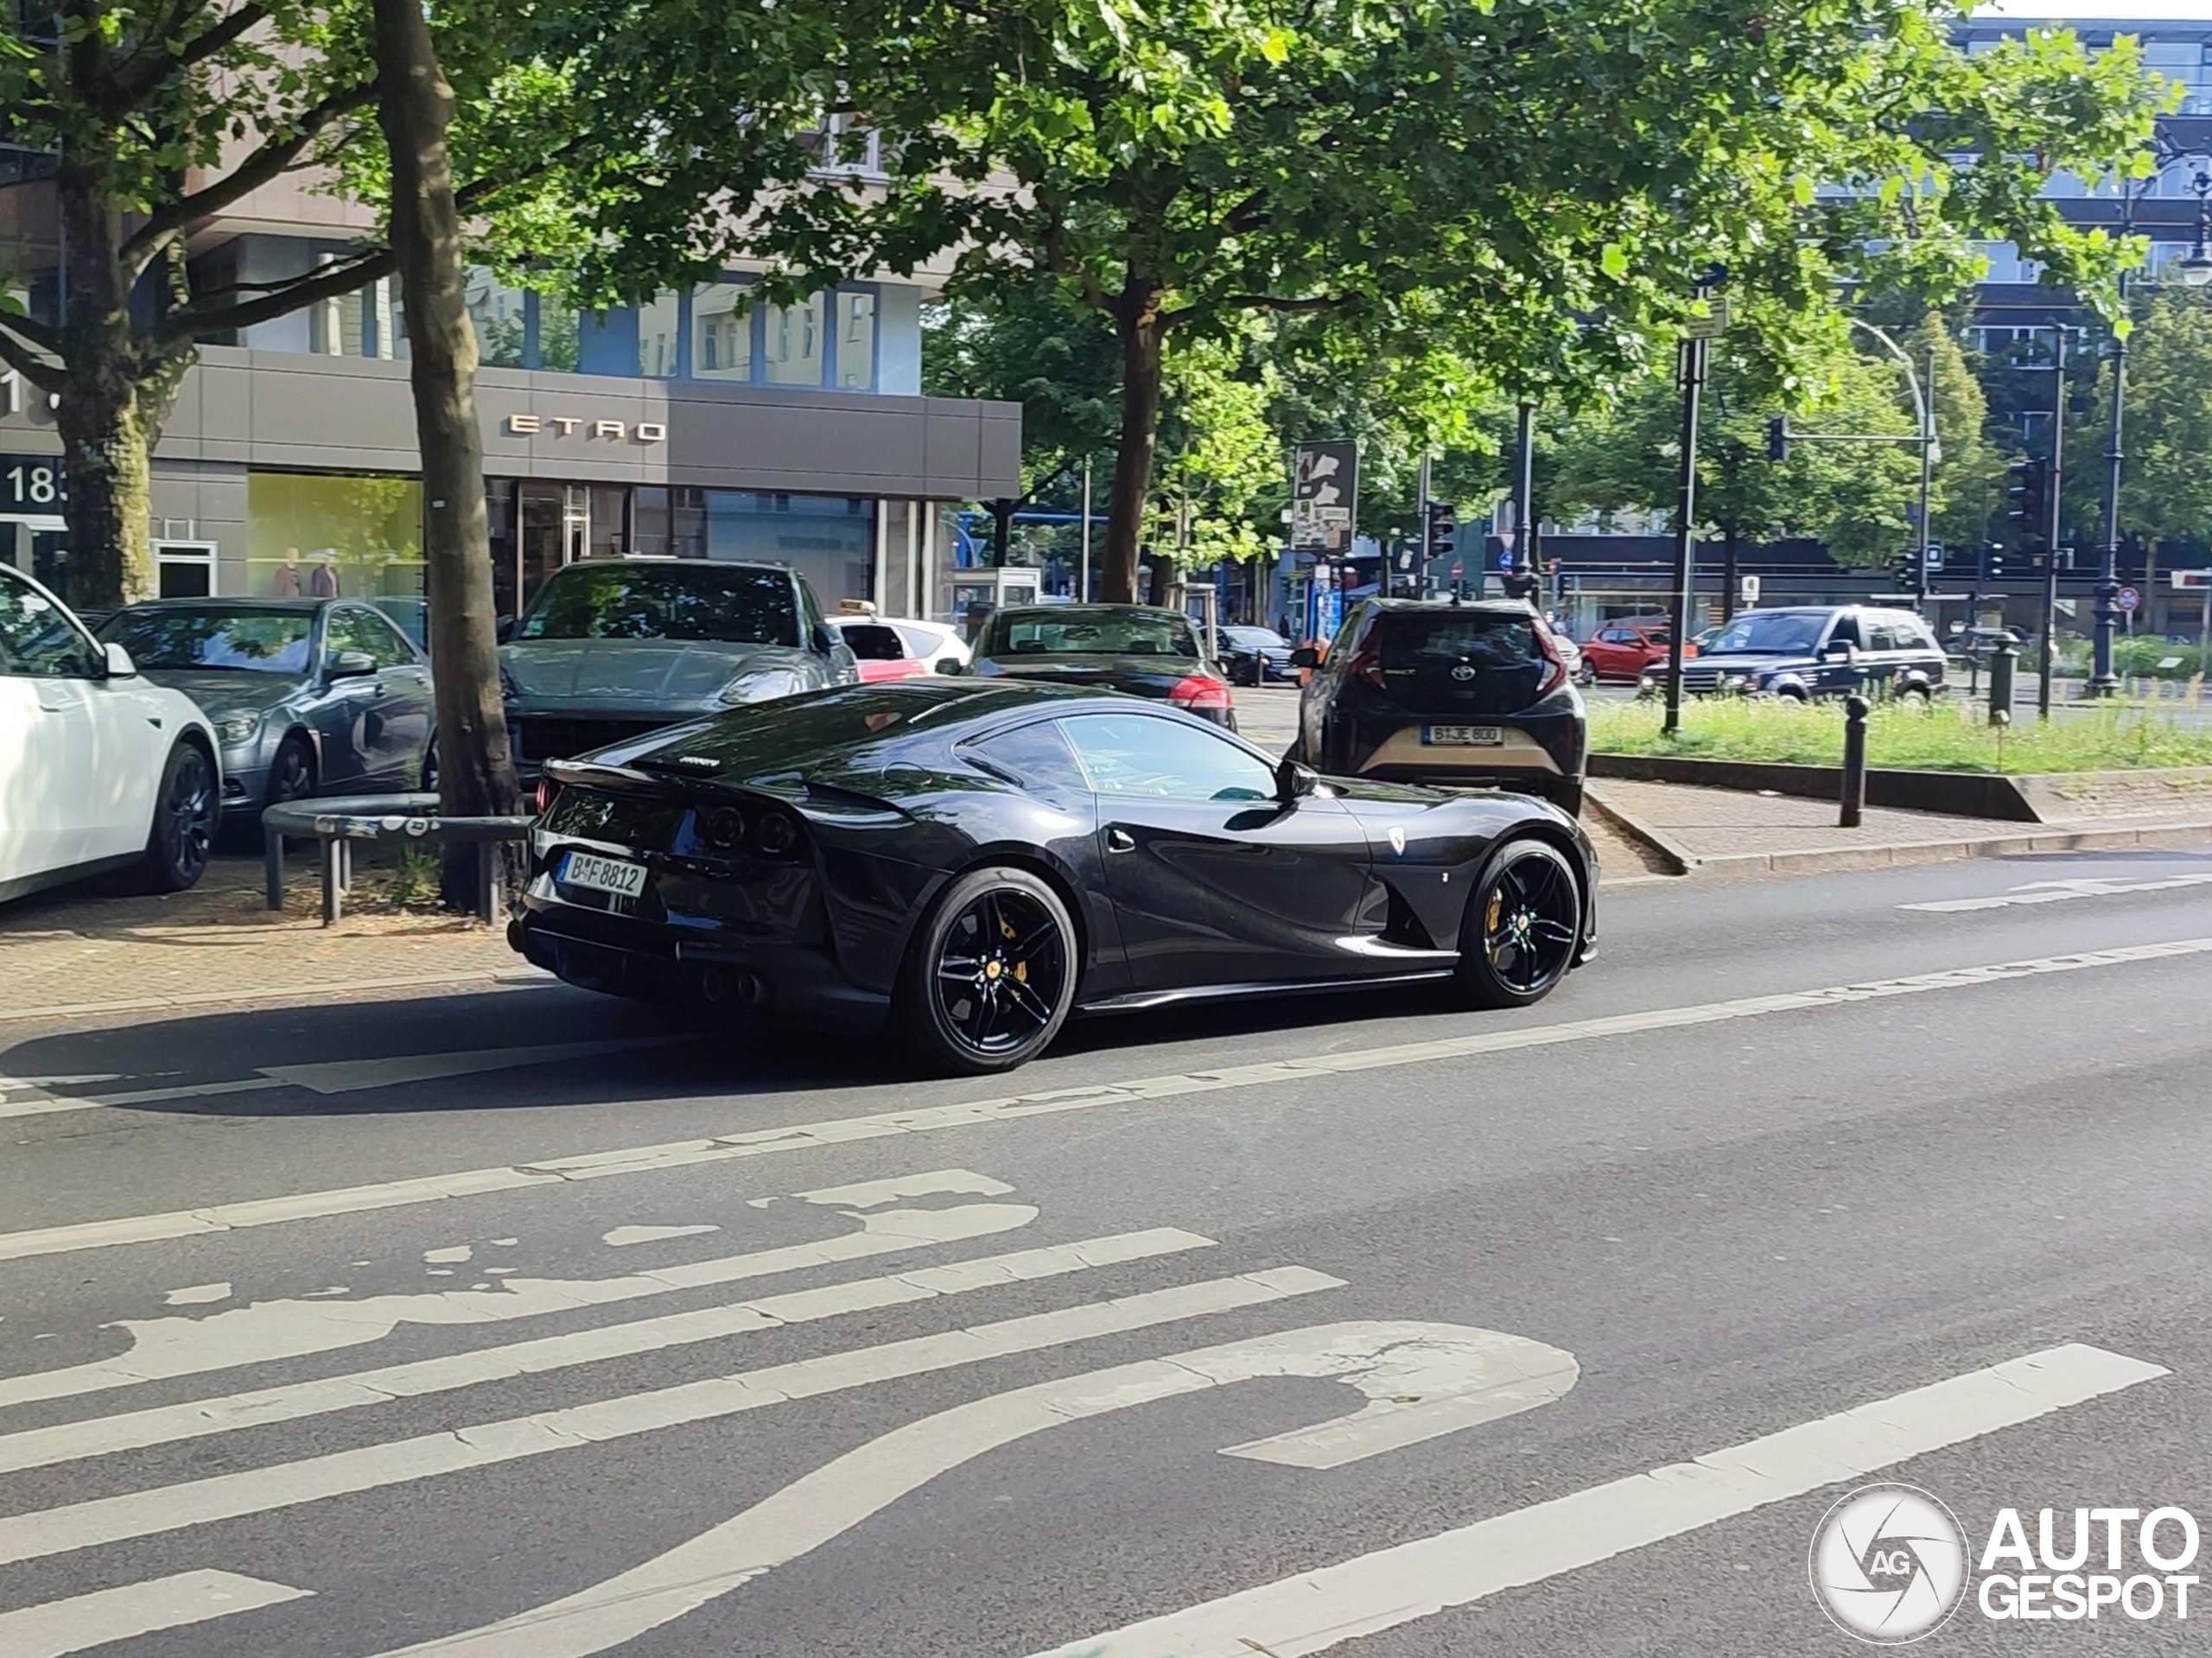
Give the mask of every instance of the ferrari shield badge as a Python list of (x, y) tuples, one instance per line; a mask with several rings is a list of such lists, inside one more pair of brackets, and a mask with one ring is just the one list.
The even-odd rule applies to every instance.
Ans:
[(1391, 826), (1388, 830), (1388, 837), (1395, 853), (1402, 854), (1405, 847), (1405, 833), (1402, 827)]

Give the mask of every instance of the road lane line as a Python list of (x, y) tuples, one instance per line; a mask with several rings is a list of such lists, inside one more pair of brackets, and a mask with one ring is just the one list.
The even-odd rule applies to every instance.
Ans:
[(730, 1304), (342, 1375), (0, 1435), (0, 1474), (429, 1395), (623, 1356), (631, 1356), (896, 1305), (1087, 1271), (1096, 1267), (1217, 1246), (1214, 1241), (1179, 1229), (1163, 1228), (980, 1258)]
[[(0, 1377), (0, 1408), (364, 1345), (385, 1337), (401, 1324), (470, 1324), (512, 1321), (974, 1240), (1018, 1229), (1034, 1222), (1039, 1211), (1031, 1204), (971, 1203), (933, 1210), (893, 1210), (856, 1217), (859, 1230), (824, 1240), (684, 1262), (601, 1279), (504, 1278), (499, 1288), (397, 1293), (353, 1299), (282, 1299), (202, 1315), (169, 1314), (156, 1318), (116, 1321), (133, 1343), (122, 1355), (66, 1368)], [(1005, 1184), (966, 1171), (945, 1170), (900, 1178), (906, 1195), (1007, 1193)], [(836, 1203), (835, 1194), (797, 1193), (802, 1201)]]
[(1182, 1286), (808, 1359), (572, 1407), (0, 1519), (0, 1563), (10, 1564), (646, 1433), (663, 1428), (723, 1419), (771, 1406), (962, 1365), (1279, 1301), (1345, 1285), (1344, 1280), (1298, 1266)]
[(221, 1571), (200, 1569), (0, 1614), (0, 1653), (10, 1658), (58, 1658), (142, 1635), (181, 1628), (311, 1596), (312, 1591)]
[(2173, 890), (2212, 884), (2212, 873), (2199, 873), (2142, 881), (2130, 881), (2116, 878), (2085, 878), (2032, 883), (2012, 887), (2001, 895), (1903, 904), (1896, 906), (1902, 911), (1942, 913), (1955, 913), (2061, 902), (2089, 898)]
[(2212, 953), (2212, 937), (1980, 965), (1866, 982), (1401, 1044), (1110, 1083), (1082, 1086), (692, 1140), (179, 1210), (0, 1233), (0, 1261), (166, 1240), (575, 1181), (666, 1170), (1226, 1089), (1311, 1081), (1316, 1077), (1657, 1032), (1900, 996), (1980, 987), (2011, 980)]
[(985, 1397), (903, 1426), (820, 1466), (732, 1518), (664, 1553), (575, 1594), (505, 1620), (380, 1655), (379, 1658), (582, 1658), (624, 1644), (828, 1543), (938, 1476), (1029, 1435), (1115, 1412), (1255, 1379), (1291, 1377), (1338, 1380), (1367, 1401), (1313, 1428), (1233, 1447), (1228, 1452), (1310, 1467), (1332, 1467), (1550, 1404), (1573, 1387), (1578, 1369), (1571, 1355), (1525, 1337), (1459, 1325), (1371, 1321), (1309, 1327), (1052, 1380)]
[(2169, 1375), (2165, 1369), (2087, 1345), (2071, 1344), (2039, 1351), (1696, 1458), (1640, 1474), (1070, 1643), (1041, 1658), (1298, 1658), (1581, 1567)]

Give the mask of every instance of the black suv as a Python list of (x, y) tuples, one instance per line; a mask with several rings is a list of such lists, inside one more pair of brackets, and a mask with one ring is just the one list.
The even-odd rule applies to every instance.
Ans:
[[(1945, 690), (1946, 657), (1923, 619), (1910, 611), (1871, 607), (1792, 607), (1740, 613), (1682, 667), (1684, 690), (1694, 695), (1764, 694), (1800, 700), (1860, 693), (1929, 698)], [(1664, 680), (1664, 664), (1648, 670), (1640, 683), (1643, 689), (1655, 692)]]
[(1325, 775), (1359, 776), (1420, 784), (1495, 786), (1541, 796), (1576, 814), (1582, 803), (1587, 740), (1584, 703), (1570, 680), (1562, 652), (1541, 619), (1521, 602), (1450, 602), (1368, 599), (1352, 607), (1323, 657), (1309, 649), (1296, 652), (1293, 662), (1314, 670), (1300, 697), (1300, 733), (1291, 754)]

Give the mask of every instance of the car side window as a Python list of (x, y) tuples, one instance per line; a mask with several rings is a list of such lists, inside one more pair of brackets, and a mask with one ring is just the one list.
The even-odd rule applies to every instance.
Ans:
[(1867, 648), (1875, 652), (1893, 651), (1903, 648), (1898, 629), (1895, 625), (1881, 619), (1869, 619), (1866, 624)]
[(0, 674), (12, 677), (92, 678), (101, 677), (104, 656), (60, 606), (25, 583), (14, 579), (0, 579)]
[(356, 651), (376, 656), (362, 626), (360, 613), (350, 609), (334, 609), (326, 613), (324, 658), (327, 664), (342, 652)]
[(1362, 620), (1360, 613), (1356, 611), (1344, 618), (1328, 646), (1328, 657), (1332, 662), (1344, 659), (1351, 650)]
[(1847, 645), (1859, 648), (1864, 648), (1858, 617), (1846, 613), (1835, 618), (1827, 642), (1829, 645)]
[(1060, 788), (1080, 792), (1090, 792), (1090, 784), (1057, 721), (1046, 719), (989, 736), (969, 746), (975, 756), (991, 767), (1031, 786)]
[(379, 670), (414, 665), (416, 659), (413, 651), (396, 628), (379, 614), (364, 611), (351, 611), (347, 613), (354, 626), (355, 634), (363, 643), (351, 647), (366, 651), (374, 658)]
[(862, 660), (904, 660), (907, 655), (899, 634), (887, 626), (872, 625), (847, 625), (838, 631), (856, 657)]
[(1062, 727), (1093, 792), (1104, 796), (1128, 796), (1219, 801), (1267, 801), (1275, 797), (1274, 772), (1266, 762), (1226, 738), (1172, 717), (1100, 714), (1070, 717)]

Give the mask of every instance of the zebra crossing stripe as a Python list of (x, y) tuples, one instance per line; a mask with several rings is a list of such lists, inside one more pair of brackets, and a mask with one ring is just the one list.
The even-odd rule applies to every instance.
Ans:
[(0, 1653), (10, 1658), (58, 1658), (136, 1636), (192, 1625), (310, 1596), (311, 1591), (220, 1571), (200, 1570), (125, 1585), (0, 1614)]

